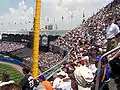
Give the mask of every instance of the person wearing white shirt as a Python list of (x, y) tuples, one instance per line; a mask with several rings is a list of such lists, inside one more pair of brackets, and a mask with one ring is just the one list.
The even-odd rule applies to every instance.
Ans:
[(117, 31), (118, 32), (119, 32), (119, 28), (115, 23), (114, 25), (114, 21), (113, 18), (109, 17), (106, 22), (107, 26), (108, 26), (105, 30), (106, 35), (105, 35), (108, 42), (107, 43), (107, 51), (111, 50), (112, 48), (111, 44), (111, 40), (115, 37)]
[(63, 67), (61, 71), (62, 73), (63, 71), (66, 75), (65, 74), (66, 77), (64, 78), (69, 78), (67, 72), (67, 68), (65, 67)]
[(63, 71), (59, 71), (61, 72), (57, 73), (57, 76), (53, 82), (53, 90), (72, 90), (71, 87), (71, 81), (67, 80), (69, 81), (64, 80), (66, 79), (66, 73)]
[(112, 38), (114, 38), (113, 32), (116, 30), (119, 31), (119, 28), (116, 24), (112, 23), (111, 25), (107, 27), (106, 32), (106, 37), (107, 39)]
[[(118, 46), (120, 45), (120, 30), (118, 29), (112, 31), (111, 32), (110, 36), (112, 36), (107, 38), (110, 40), (114, 38), (117, 43), (117, 47)], [(120, 50), (116, 53), (112, 54), (111, 58), (112, 57), (111, 59), (110, 57), (110, 60), (114, 60), (113, 59), (120, 56)]]
[[(113, 53), (110, 55), (109, 54), (108, 61), (109, 59), (109, 64), (111, 68), (113, 78), (117, 85), (117, 90), (120, 90), (120, 81), (119, 83), (120, 79), (119, 77), (120, 73), (120, 70), (117, 68), (120, 68), (120, 61), (118, 60), (120, 60), (119, 56), (120, 58), (120, 50), (117, 50), (117, 51)], [(116, 29), (112, 31), (110, 36), (113, 36), (108, 38), (109, 40), (113, 38), (116, 39), (114, 40), (118, 43), (117, 47), (118, 46), (120, 45), (120, 30), (118, 29)], [(114, 88), (112, 89), (116, 90), (115, 87), (116, 89), (116, 85), (114, 84), (112, 84)], [(117, 79), (116, 80), (116, 78), (117, 78)], [(110, 88), (110, 85), (109, 86)]]
[(53, 82), (53, 90), (60, 89), (61, 88), (60, 85), (63, 84), (63, 80), (62, 77), (63, 79), (63, 74), (61, 73), (57, 73), (57, 76)]
[(4, 86), (5, 85), (11, 84), (12, 83), (16, 83), (12, 80), (10, 80), (10, 74), (8, 72), (4, 72), (2, 76), (2, 81), (0, 81), (0, 87)]

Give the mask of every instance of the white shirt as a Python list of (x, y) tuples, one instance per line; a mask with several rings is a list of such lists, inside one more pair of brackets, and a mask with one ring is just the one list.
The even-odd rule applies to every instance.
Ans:
[(67, 82), (63, 82), (60, 86), (61, 89), (64, 90), (72, 90), (71, 83), (71, 81)]
[(11, 81), (5, 82), (0, 81), (0, 87), (8, 84), (15, 83), (12, 79)]
[(60, 85), (63, 84), (63, 80), (58, 77), (53, 81), (53, 88), (60, 88)]
[(112, 38), (116, 35), (119, 30), (119, 28), (116, 24), (112, 23), (110, 26), (109, 25), (105, 31), (106, 31), (106, 37), (107, 39)]
[(91, 70), (93, 74), (95, 74), (97, 70), (96, 66), (94, 65), (96, 64), (91, 64), (89, 67)]

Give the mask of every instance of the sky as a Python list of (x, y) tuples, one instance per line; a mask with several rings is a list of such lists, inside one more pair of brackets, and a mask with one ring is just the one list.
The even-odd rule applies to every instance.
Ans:
[[(41, 0), (41, 28), (44, 28), (44, 25), (49, 24), (57, 25), (58, 29), (60, 30), (64, 30), (69, 29), (69, 30), (74, 28), (81, 24), (83, 17), (83, 11), (85, 15), (85, 19), (86, 19), (103, 7), (112, 1), (114, 0)], [(33, 26), (34, 9), (35, 7), (35, 0), (1, 0), (0, 7), (0, 31), (9, 30), (11, 30), (16, 31), (14, 30), (20, 31), (22, 28), (23, 32), (25, 30), (30, 30)], [(63, 16), (63, 20), (62, 18)]]

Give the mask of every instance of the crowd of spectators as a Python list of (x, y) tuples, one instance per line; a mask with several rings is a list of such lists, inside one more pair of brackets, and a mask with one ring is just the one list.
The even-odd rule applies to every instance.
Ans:
[(61, 61), (62, 60), (62, 56), (61, 58), (60, 54), (49, 52), (45, 53), (41, 53), (39, 56), (39, 67), (44, 70), (48, 70), (49, 68), (55, 65)]
[[(39, 69), (40, 67), (41, 71), (45, 71), (52, 67), (62, 60), (62, 58), (60, 54), (49, 52), (40, 52), (38, 63), (39, 63)], [(25, 59), (24, 57), (23, 63), (26, 64), (27, 62), (27, 65), (31, 65), (33, 63), (31, 61), (32, 57), (26, 57)]]
[(69, 32), (63, 37), (59, 37), (56, 41), (50, 43), (53, 45), (58, 46), (64, 49), (68, 49), (73, 51), (72, 56), (75, 55), (73, 56), (79, 57), (79, 54), (80, 48), (84, 49), (83, 51), (87, 51), (84, 48), (90, 46), (98, 46), (104, 48), (106, 43), (106, 40), (104, 35), (104, 31), (106, 27), (107, 27), (105, 23), (106, 23), (107, 18), (111, 17), (115, 19), (116, 24), (120, 25), (120, 5), (118, 1), (114, 1), (112, 2), (105, 7), (101, 9), (100, 10), (100, 11), (95, 14), (93, 14), (93, 16), (89, 18), (84, 22), (83, 23), (83, 24), (73, 30)]
[(9, 52), (17, 50), (25, 47), (25, 45), (20, 43), (14, 42), (1, 41), (0, 44), (0, 52)]
[[(70, 32), (68, 32), (64, 37), (60, 37), (54, 42), (52, 42), (50, 43), (65, 49), (69, 49), (71, 50), (70, 55), (70, 61), (69, 63), (65, 65), (67, 70), (75, 70), (75, 67), (80, 67), (85, 65), (86, 66), (90, 68), (94, 75), (97, 69), (97, 68), (95, 70), (94, 63), (97, 67), (96, 63), (95, 58), (96, 60), (99, 56), (99, 55), (103, 54), (103, 49), (106, 42), (106, 38), (105, 33), (106, 28), (108, 27), (106, 23), (108, 19), (109, 18), (110, 18), (114, 19), (114, 23), (118, 25), (119, 27), (120, 23), (120, 1), (118, 0), (119, 1), (114, 1), (103, 8), (98, 12), (91, 17), (81, 25)], [(104, 61), (103, 59), (101, 68), (107, 67), (107, 61)], [(104, 81), (108, 80), (109, 81), (110, 70), (106, 70), (107, 73), (106, 74), (107, 79)], [(107, 85), (105, 87), (100, 90), (109, 90)], [(79, 86), (79, 90), (91, 90), (90, 88), (85, 89), (85, 88), (80, 89), (80, 87)], [(78, 90), (76, 87), (74, 90)], [(115, 90), (115, 88), (111, 89), (114, 90)], [(75, 85), (74, 83), (73, 87)], [(68, 73), (69, 75), (69, 72)], [(73, 75), (73, 72), (72, 73)], [(72, 83), (71, 84), (72, 86)]]
[[(83, 71), (85, 66), (86, 68), (86, 66), (90, 68), (91, 69), (93, 74), (95, 75), (96, 70), (97, 70), (95, 66), (94, 63), (89, 64), (91, 65), (88, 64), (89, 60), (89, 58), (85, 58), (84, 56), (84, 59), (79, 61), (79, 59), (77, 62), (71, 61), (68, 63), (64, 64), (62, 69), (60, 70), (61, 71), (56, 73), (52, 72), (54, 73), (53, 77), (53, 81), (47, 81), (45, 76), (43, 75), (41, 75), (37, 78), (35, 78), (35, 81), (33, 77), (32, 79), (32, 77), (30, 71), (31, 71), (29, 68), (29, 72), (27, 71), (29, 67), (26, 68), (26, 67), (23, 68), (23, 73), (25, 74), (24, 78), (21, 80), (20, 84), (19, 84), (22, 89), (23, 90), (58, 90), (56, 89), (61, 90), (84, 90), (84, 88), (80, 87), (82, 88), (78, 87), (79, 86), (74, 76), (74, 72), (77, 67), (83, 67)], [(1, 86), (3, 86), (7, 84), (16, 83), (12, 81), (11, 83), (10, 79), (6, 81), (8, 83), (3, 83), (5, 82), (0, 83)], [(98, 54), (95, 54), (99, 52), (97, 51), (94, 49), (93, 50), (93, 51), (92, 55), (93, 53), (95, 57), (96, 55)], [(85, 90), (91, 90), (91, 86), (88, 88), (89, 87), (85, 88)], [(51, 64), (51, 61), (49, 61), (49, 64)], [(26, 88), (32, 88), (30, 89), (24, 89)], [(56, 62), (58, 63), (57, 60)], [(47, 54), (49, 54), (48, 52)], [(50, 54), (49, 56), (51, 56)], [(94, 66), (92, 66), (93, 64)], [(47, 69), (49, 69), (48, 67)], [(24, 69), (26, 69), (25, 71)], [(88, 73), (87, 75), (89, 75)]]
[[(114, 18), (115, 18), (116, 23), (118, 24), (120, 23), (119, 19), (120, 9), (120, 4), (113, 1), (115, 2), (113, 2), (109, 4), (105, 7), (101, 9), (100, 10), (100, 11), (95, 14), (87, 20), (81, 25), (73, 30), (66, 33), (64, 37), (57, 37), (59, 38), (55, 41), (50, 43), (51, 44), (59, 47), (66, 50), (71, 50), (70, 56), (70, 60), (76, 60), (82, 58), (82, 54), (84, 54), (80, 52), (86, 52), (93, 46), (91, 45), (101, 47), (105, 46), (106, 41), (105, 38), (104, 34), (104, 30), (106, 26), (105, 27), (105, 22), (108, 17), (111, 16)], [(46, 53), (41, 53), (39, 57), (39, 66), (45, 70), (46, 70), (54, 65), (62, 59), (60, 55), (51, 53), (52, 52), (48, 52)], [(1, 42), (0, 45), (0, 52), (8, 52), (16, 50), (22, 48), (26, 47), (24, 46), (26, 45), (14, 42)], [(26, 60), (22, 62), (31, 64), (31, 57), (26, 57), (28, 58), (23, 58)]]
[[(62, 60), (62, 56), (60, 54), (49, 52), (40, 52), (39, 59), (39, 68), (43, 71), (47, 70)], [(21, 43), (15, 42), (1, 41), (0, 44), (0, 52), (2, 53), (7, 52), (11, 52), (16, 50), (21, 49), (26, 47), (26, 45)], [(32, 63), (31, 60), (32, 62), (32, 57), (25, 57), (24, 59), (23, 57), (23, 62), (22, 63), (26, 65), (30, 65), (31, 67)]]
[[(98, 62), (101, 56), (104, 52), (102, 48), (106, 40), (106, 38), (104, 34), (106, 32), (104, 31), (106, 28), (106, 21), (109, 17), (114, 18), (115, 21), (119, 26), (120, 22), (120, 4), (119, 0), (115, 0), (102, 9), (91, 17), (81, 25), (73, 30), (67, 33), (64, 37), (59, 37), (56, 41), (49, 43), (51, 44), (62, 48), (63, 49), (72, 51), (70, 53), (70, 59), (69, 63), (64, 64), (64, 66), (59, 73), (55, 73), (53, 77), (54, 79), (51, 86), (49, 82), (49, 84), (51, 89), (46, 89), (48, 88), (48, 83), (43, 75), (39, 76), (38, 79), (41, 84), (42, 82), (42, 84), (46, 90), (50, 90), (52, 89), (54, 90), (59, 89), (57, 90), (62, 90), (61, 88), (66, 88), (69, 90), (73, 89), (74, 90), (91, 90), (91, 86), (88, 88), (80, 86), (81, 83), (78, 83), (76, 77), (75, 78), (75, 73), (76, 67), (86, 67), (90, 69), (94, 77), (94, 81), (92, 82), (96, 82), (97, 79), (96, 74)], [(62, 57), (58, 54), (54, 54), (51, 52), (47, 52), (49, 53), (41, 53), (39, 57), (39, 65), (42, 69), (46, 70), (53, 66), (61, 61)], [(99, 76), (103, 76), (105, 77), (100, 79), (101, 86), (104, 82), (108, 81), (106, 82), (108, 83), (110, 76), (110, 70), (108, 70), (108, 62), (106, 58), (100, 61), (102, 62), (101, 69), (102, 67), (103, 71), (101, 75)], [(108, 86), (106, 86), (105, 87), (105, 89), (100, 89), (102, 90), (108, 90)], [(38, 90), (39, 90), (39, 84), (37, 88), (37, 85), (35, 88)], [(28, 61), (31, 61), (31, 58), (27, 58)], [(104, 69), (107, 73), (106, 74), (104, 73)], [(87, 79), (90, 79), (88, 76)], [(78, 75), (80, 76), (82, 73)], [(85, 72), (87, 71), (82, 70)], [(72, 88), (70, 89), (67, 88)], [(27, 73), (26, 75), (28, 75)], [(87, 75), (89, 75), (88, 73)], [(68, 79), (69, 77), (69, 81)], [(47, 83), (47, 87), (46, 85)], [(78, 89), (77, 87), (78, 85)], [(95, 90), (94, 88), (93, 90)], [(114, 88), (113, 90), (115, 90)], [(67, 83), (68, 82), (70, 83)], [(94, 84), (95, 86), (95, 83)], [(106, 88), (107, 87), (107, 89)]]

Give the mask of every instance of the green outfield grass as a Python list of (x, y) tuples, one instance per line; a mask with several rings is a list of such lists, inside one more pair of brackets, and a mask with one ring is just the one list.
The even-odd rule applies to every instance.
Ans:
[(18, 70), (9, 65), (5, 64), (0, 64), (0, 81), (1, 79), (2, 73), (5, 71), (9, 72), (11, 76), (11, 80), (13, 80), (18, 84), (23, 76)]

